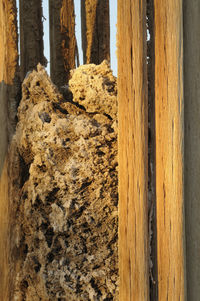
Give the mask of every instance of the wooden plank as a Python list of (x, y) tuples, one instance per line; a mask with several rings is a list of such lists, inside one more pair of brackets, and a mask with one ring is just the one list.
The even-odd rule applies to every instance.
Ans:
[(85, 64), (93, 63), (99, 64), (105, 59), (110, 60), (110, 32), (109, 9), (109, 0), (103, 0), (99, 1), (95, 0), (81, 0), (81, 11), (82, 33), (82, 38), (83, 60)]
[(120, 301), (131, 301), (135, 300), (140, 301), (149, 300), (149, 280), (148, 257), (148, 223), (147, 196), (148, 166), (147, 162), (148, 150), (147, 138), (148, 132), (148, 121), (147, 112), (148, 108), (147, 95), (146, 44), (146, 1), (118, 0), (118, 92), (119, 146), (118, 150), (119, 152), (119, 251)]
[(200, 127), (199, 123), (200, 109), (200, 40), (200, 20), (199, 16), (200, 8), (200, 2), (193, 0), (185, 0), (183, 8), (184, 24), (183, 28), (184, 42), (184, 121), (185, 127), (184, 150), (184, 157), (185, 161), (184, 166), (185, 178), (184, 187), (185, 199), (186, 233), (186, 245), (187, 295), (189, 301), (196, 301), (200, 295), (200, 266), (199, 262), (200, 238), (200, 187), (199, 183), (200, 175)]
[(12, 280), (10, 258), (10, 240), (9, 209), (10, 211), (9, 202), (9, 187), (8, 164), (8, 145), (11, 134), (12, 135), (9, 117), (12, 115), (9, 109), (15, 109), (15, 102), (11, 103), (11, 99), (16, 101), (16, 91), (15, 87), (18, 56), (17, 45), (17, 39), (16, 4), (14, 0), (2, 0), (0, 3), (0, 104), (1, 108), (0, 113), (0, 300), (9, 301), (10, 299)]
[(185, 284), (184, 245), (184, 213), (183, 190), (183, 49), (182, 26), (182, 0), (155, 0), (155, 100), (156, 132), (156, 182), (157, 224), (157, 250), (158, 272), (158, 293), (160, 301), (167, 300), (175, 301), (181, 300), (185, 300), (186, 296)]
[(20, 68), (21, 78), (22, 82), (28, 71), (31, 71), (36, 68), (37, 64), (40, 63), (43, 65), (46, 65), (46, 60), (43, 53), (43, 26), (42, 19), (43, 15), (42, 10), (42, 0), (29, 1), (23, 0), (19, 0), (20, 8)]
[(70, 70), (75, 68), (75, 55), (76, 49), (75, 26), (74, 4), (73, 0), (49, 0), (49, 9), (50, 31), (50, 68), (51, 78), (54, 83), (59, 87), (68, 83), (70, 76)]

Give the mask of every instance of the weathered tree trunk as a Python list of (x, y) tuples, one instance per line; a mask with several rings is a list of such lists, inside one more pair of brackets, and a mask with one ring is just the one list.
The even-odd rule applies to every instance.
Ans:
[(158, 288), (159, 300), (174, 300), (172, 301), (185, 300), (186, 295), (185, 284), (184, 245), (184, 214), (183, 191), (183, 49), (182, 26), (182, 0), (175, 1), (171, 0), (166, 1), (162, 0), (155, 0), (155, 104), (156, 126), (156, 186), (157, 218), (157, 234)]
[(13, 131), (13, 124), (16, 112), (17, 78), (16, 74), (17, 70), (18, 53), (17, 48), (17, 38), (16, 5), (14, 0), (2, 0), (0, 3), (0, 101), (1, 105), (0, 116), (0, 300), (8, 301), (10, 298), (12, 282), (12, 271), (10, 268), (10, 214), (9, 197), (9, 185), (10, 185), (8, 173), (8, 166), (9, 162), (8, 153), (8, 144)]
[(83, 60), (85, 64), (92, 63), (99, 64), (105, 59), (110, 60), (110, 33), (109, 10), (109, 0), (81, 0), (81, 8), (82, 30), (82, 40), (83, 56)]
[(63, 85), (67, 84), (70, 78), (70, 70), (75, 68), (75, 54), (76, 50), (75, 27), (74, 2), (73, 0), (49, 0), (49, 8), (50, 30), (50, 70), (52, 81), (59, 87)]
[(21, 80), (23, 80), (26, 75), (28, 71), (31, 71), (36, 68), (36, 67), (39, 62), (43, 65), (46, 65), (46, 60), (43, 53), (43, 23), (42, 17), (43, 19), (42, 6), (42, 0), (32, 0), (28, 1), (24, 0), (19, 0), (20, 8), (20, 61), (21, 59), (20, 66)]
[(200, 1), (186, 0), (183, 7), (184, 23), (184, 101), (185, 114), (184, 112), (185, 122), (185, 147), (184, 151), (185, 157), (185, 189), (186, 235), (187, 280), (187, 296), (189, 301), (196, 301), (200, 295), (200, 267), (199, 263), (200, 237), (200, 203), (199, 199), (200, 193), (200, 187), (199, 183), (200, 175), (200, 117), (199, 119), (200, 110), (200, 42), (199, 38), (200, 34), (200, 20), (199, 16), (200, 6)]
[(119, 163), (119, 262), (120, 284), (120, 301), (125, 301), (139, 300), (137, 301), (149, 300), (149, 290), (148, 225), (147, 193), (148, 171), (147, 161), (148, 151), (147, 137), (148, 135), (148, 119), (147, 112), (148, 108), (147, 95), (146, 34), (146, 1), (128, 1), (118, 0), (118, 101), (119, 135), (118, 139)]

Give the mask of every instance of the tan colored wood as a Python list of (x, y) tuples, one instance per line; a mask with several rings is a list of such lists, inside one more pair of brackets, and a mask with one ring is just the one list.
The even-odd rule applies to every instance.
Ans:
[(145, 301), (149, 300), (149, 280), (148, 257), (148, 239), (147, 188), (148, 176), (147, 155), (148, 151), (147, 138), (148, 121), (147, 112), (148, 107), (147, 98), (146, 46), (146, 1), (118, 0), (118, 96), (119, 142), (119, 247), (120, 301)]
[(0, 107), (1, 105), (0, 114), (0, 300), (7, 301), (11, 300), (11, 291), (12, 281), (11, 277), (13, 272), (10, 263), (10, 240), (9, 197), (8, 198), (9, 190), (8, 161), (8, 153), (7, 155), (9, 138), (11, 134), (10, 129), (10, 122), (9, 118), (11, 113), (10, 109), (15, 107), (15, 103), (9, 103), (16, 98), (15, 87), (18, 55), (17, 46), (17, 36), (16, 13), (16, 4), (14, 0), (2, 0), (0, 3)]
[(43, 23), (42, 0), (19, 0), (20, 8), (20, 68), (21, 78), (22, 82), (28, 71), (31, 71), (36, 68), (37, 64), (40, 63), (43, 65), (46, 65), (46, 60), (44, 56), (43, 50)]
[(58, 86), (66, 85), (70, 78), (70, 70), (75, 68), (75, 54), (76, 50), (75, 27), (74, 2), (73, 0), (49, 0), (49, 9), (50, 31), (50, 69), (51, 77), (54, 83)]
[(92, 63), (99, 64), (105, 59), (110, 60), (110, 32), (109, 9), (109, 0), (103, 0), (99, 1), (95, 0), (81, 0), (81, 9), (82, 31), (82, 39), (83, 59), (86, 64)]
[(183, 189), (183, 49), (182, 26), (182, 0), (155, 0), (155, 105), (156, 127), (156, 182), (157, 224), (157, 250), (158, 272), (158, 287), (159, 301), (171, 301), (186, 300), (185, 279), (184, 248), (184, 212)]

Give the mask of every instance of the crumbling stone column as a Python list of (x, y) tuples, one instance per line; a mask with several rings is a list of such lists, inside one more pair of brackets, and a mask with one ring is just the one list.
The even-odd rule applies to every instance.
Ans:
[(72, 78), (69, 83), (70, 90), (66, 90), (65, 97), (61, 96), (42, 67), (38, 65), (38, 71), (33, 71), (25, 80), (22, 87), (23, 93), (18, 112), (19, 121), (13, 142), (12, 153), (18, 156), (20, 171), (13, 167), (13, 188), (12, 193), (13, 207), (16, 213), (16, 219), (13, 228), (13, 237), (16, 260), (15, 300), (39, 301), (68, 300), (118, 300), (118, 198), (117, 185), (118, 181), (117, 168), (117, 97), (116, 80), (113, 76), (107, 63), (103, 62), (100, 66), (92, 65), (82, 66), (72, 72)]

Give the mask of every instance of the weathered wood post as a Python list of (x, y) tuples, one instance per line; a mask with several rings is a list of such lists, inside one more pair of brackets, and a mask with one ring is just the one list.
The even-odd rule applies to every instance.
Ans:
[(94, 0), (95, 1), (87, 0), (81, 0), (81, 8), (82, 30), (82, 40), (83, 56), (83, 60), (85, 64), (92, 63), (99, 64), (105, 59), (110, 60), (110, 32), (109, 9), (109, 0), (100, 0), (102, 1)]
[(67, 84), (70, 78), (70, 70), (75, 68), (75, 53), (76, 49), (75, 28), (74, 2), (73, 0), (72, 0), (49, 0), (49, 9), (50, 31), (50, 68), (51, 78), (54, 83), (59, 87), (63, 85)]
[(9, 213), (10, 208), (9, 205), (9, 186), (8, 165), (9, 161), (8, 154), (8, 146), (10, 137), (12, 134), (10, 123), (13, 121), (9, 119), (12, 114), (11, 110), (15, 110), (16, 93), (17, 95), (16, 84), (16, 77), (18, 56), (17, 45), (17, 33), (16, 10), (16, 5), (15, 0), (2, 0), (0, 3), (0, 103), (1, 107), (0, 112), (0, 300), (8, 301), (10, 299), (12, 279), (11, 278), (12, 276), (10, 268), (10, 252)]
[(183, 49), (182, 26), (182, 0), (167, 0), (155, 0), (155, 100), (156, 132), (156, 191), (157, 213), (157, 233), (158, 287), (159, 301), (168, 300), (172, 301), (185, 300), (186, 296), (185, 281), (184, 248), (184, 213), (183, 190)]
[(184, 167), (185, 175), (185, 189), (186, 235), (186, 243), (187, 295), (189, 301), (196, 301), (200, 295), (200, 268), (199, 261), (200, 239), (200, 187), (199, 183), (200, 175), (200, 103), (200, 42), (199, 38), (200, 34), (200, 19), (199, 15), (200, 7), (200, 1), (191, 0), (184, 1), (183, 11), (184, 21), (183, 25), (184, 41), (184, 101), (185, 109), (184, 113), (185, 121), (184, 120), (185, 128), (185, 146), (184, 150), (185, 158), (185, 163)]
[(147, 140), (148, 130), (148, 121), (147, 112), (148, 108), (147, 95), (146, 34), (146, 1), (118, 0), (118, 92), (119, 146), (119, 248), (120, 297), (120, 301), (130, 301), (135, 300), (140, 301), (149, 300), (148, 239), (148, 221), (147, 198), (148, 166), (147, 167), (148, 144)]
[(22, 82), (25, 76), (27, 72), (34, 70), (39, 62), (43, 65), (46, 65), (46, 60), (43, 53), (43, 25), (42, 20), (43, 16), (42, 9), (42, 0), (31, 1), (21, 0), (19, 1), (20, 7), (20, 68), (21, 78)]

